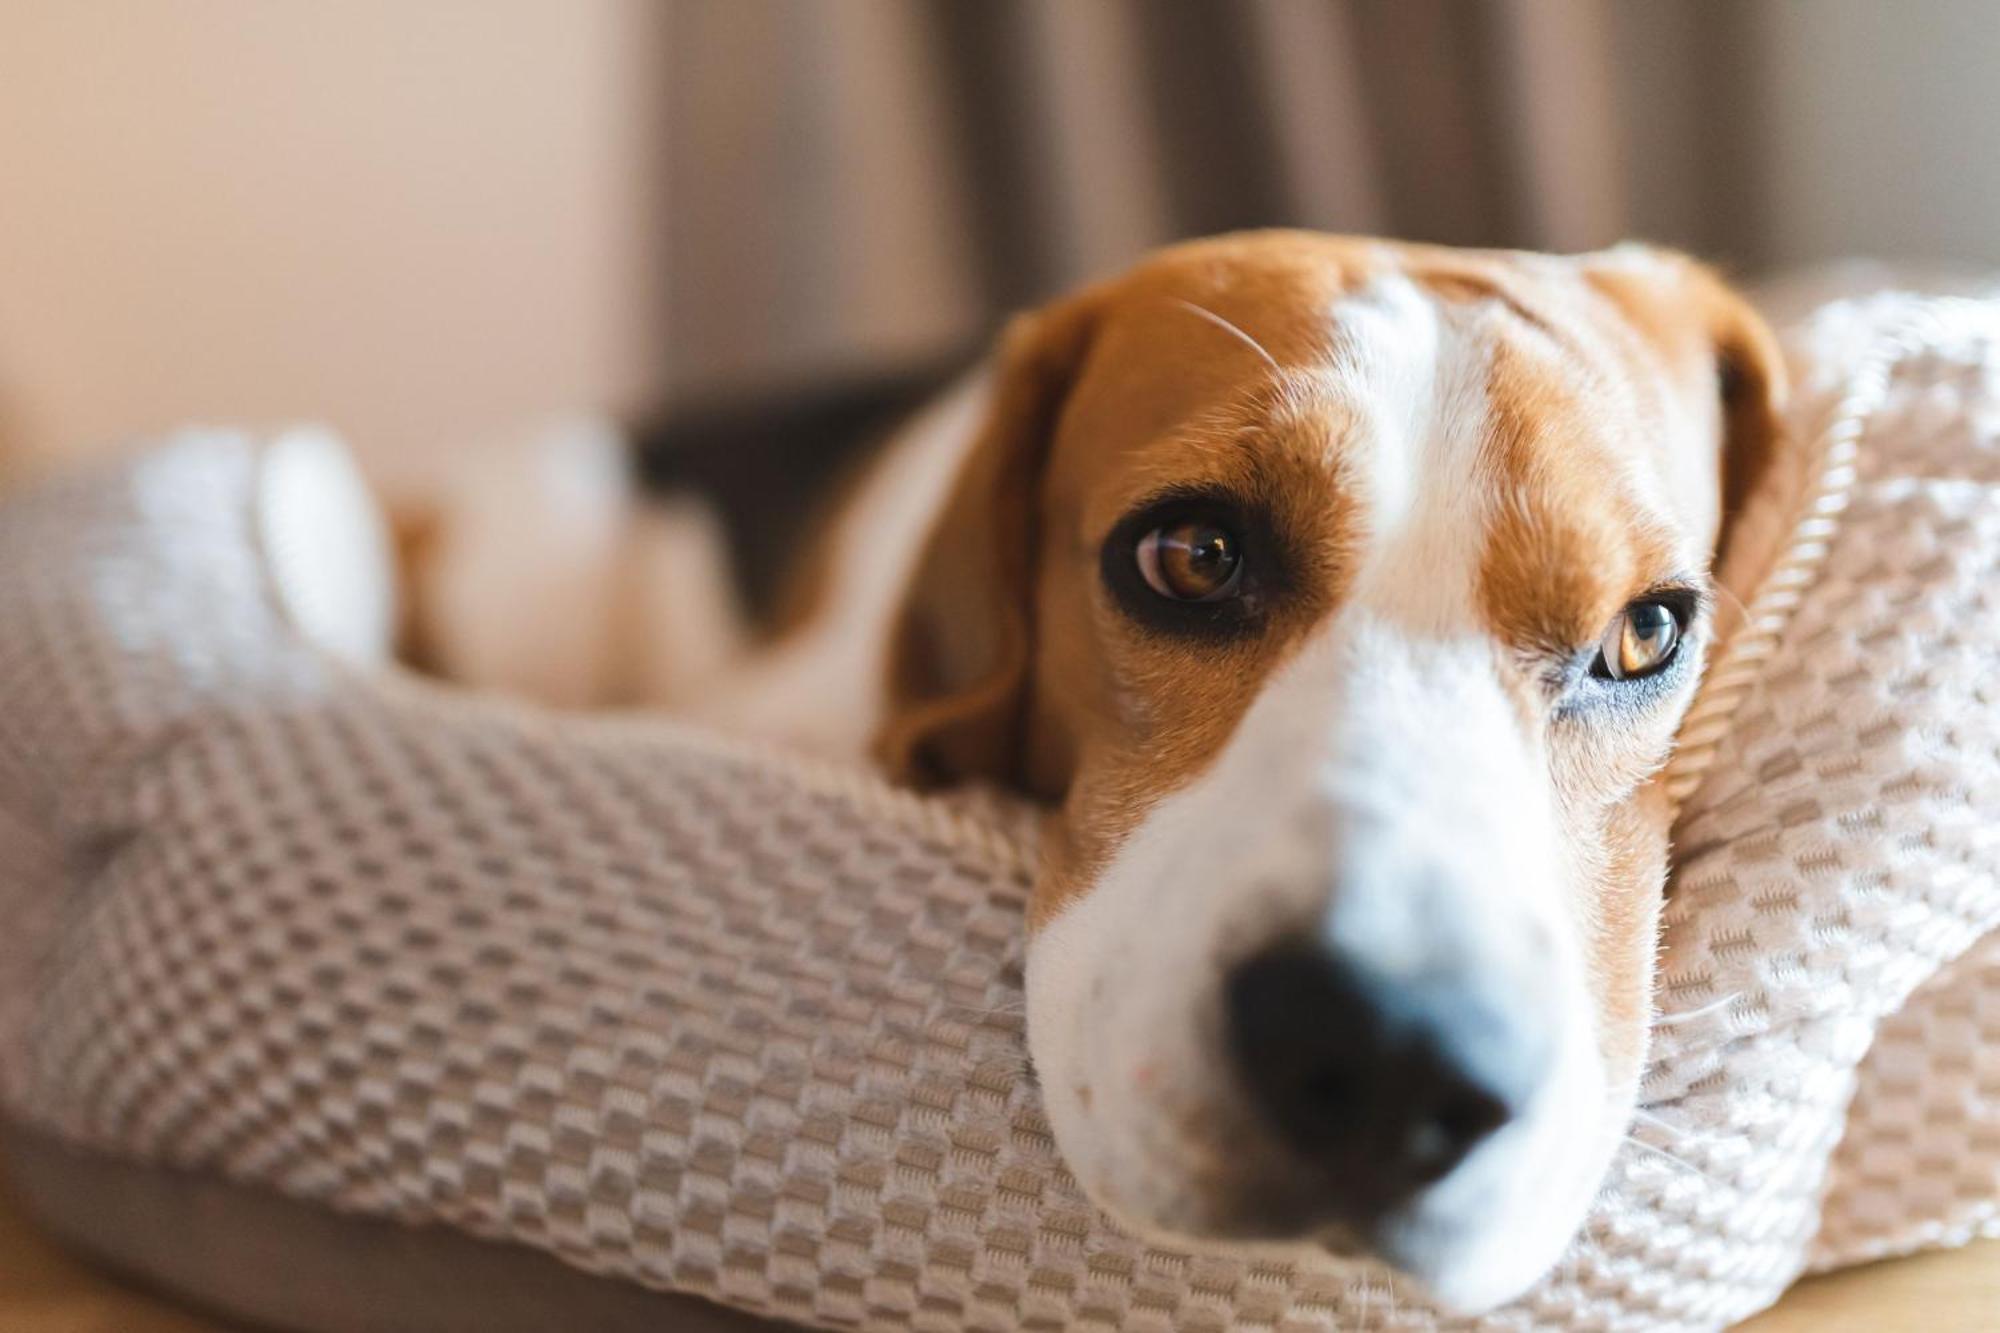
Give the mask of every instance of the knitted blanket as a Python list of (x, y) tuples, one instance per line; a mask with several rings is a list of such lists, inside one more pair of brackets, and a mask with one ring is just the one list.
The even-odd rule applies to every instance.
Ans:
[(538, 1248), (608, 1280), (683, 1291), (813, 1326), (876, 1329), (1705, 1329), (1762, 1309), (1800, 1272), (2000, 1231), (2000, 565), (2000, 304), (1887, 295), (1825, 308), (1791, 335), (1801, 385), (1794, 426), (1816, 446), (1821, 485), (1744, 629), (1715, 661), (1668, 779), (1681, 802), (1657, 1023), (1641, 1112), (1586, 1228), (1557, 1272), (1515, 1305), (1476, 1320), (1446, 1321), (1380, 1268), (1171, 1251), (1135, 1241), (1090, 1208), (1060, 1164), (1026, 1072), (1020, 988), (1021, 910), (1033, 854), (1019, 817), (993, 801), (916, 798), (871, 777), (647, 719), (555, 716), (422, 683), (382, 662), (365, 500), (323, 440), (189, 432), (117, 466), (0, 504), (0, 1114), (92, 1152), (215, 1174), (351, 1213), (431, 1224)]

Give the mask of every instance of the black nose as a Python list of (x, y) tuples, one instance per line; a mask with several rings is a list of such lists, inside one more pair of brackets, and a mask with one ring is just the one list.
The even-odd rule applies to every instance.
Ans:
[(1450, 1173), (1472, 1150), (1520, 1112), (1545, 1070), (1548, 1044), (1532, 1026), (1508, 1014), (1504, 999), (1486, 999), (1464, 979), (1387, 979), (1319, 942), (1289, 941), (1256, 954), (1229, 974), (1225, 998), (1230, 1049), (1251, 1099), (1294, 1152), (1324, 1173), (1330, 1192), (1329, 1211), (1348, 1220), (1371, 1220)]

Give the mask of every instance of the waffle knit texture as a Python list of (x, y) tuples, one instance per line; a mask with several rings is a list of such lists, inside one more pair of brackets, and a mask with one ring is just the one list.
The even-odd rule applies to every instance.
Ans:
[(1646, 1105), (1573, 1252), (1535, 1291), (1494, 1315), (1454, 1322), (1370, 1265), (1267, 1262), (1149, 1247), (1094, 1212), (1062, 1167), (1024, 1067), (1021, 916), (1034, 856), (1019, 815), (990, 800), (916, 798), (875, 779), (650, 719), (563, 717), (458, 694), (331, 651), (319, 605), (295, 487), (268, 487), (271, 450), (229, 432), (187, 432), (121, 464), (0, 505), (0, 1113), (86, 1149), (218, 1175), (355, 1214), (434, 1224), (534, 1247), (608, 1279), (688, 1292), (813, 1326), (873, 1329), (1703, 1329), (1762, 1309), (1800, 1272), (2000, 1231), (2000, 373), (2000, 304), (1892, 295), (1831, 305), (1793, 332), (1797, 430), (1815, 443), (1821, 485), (1746, 630), (1716, 659), (1669, 780), (1682, 800)]

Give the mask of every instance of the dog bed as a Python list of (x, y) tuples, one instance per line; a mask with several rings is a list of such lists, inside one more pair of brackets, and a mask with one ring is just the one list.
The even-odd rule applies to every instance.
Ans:
[(1093, 1211), (1060, 1166), (1026, 1069), (1020, 998), (1021, 910), (1033, 859), (1027, 820), (997, 800), (915, 798), (873, 778), (646, 718), (560, 716), (423, 683), (387, 662), (387, 579), (375, 514), (336, 444), (309, 432), (267, 442), (201, 431), (0, 506), (0, 1107), (10, 1170), (48, 1224), (109, 1261), (255, 1321), (320, 1328), (741, 1327), (745, 1312), (829, 1329), (1713, 1329), (1763, 1308), (1798, 1274), (2000, 1230), (2000, 683), (2000, 304), (1891, 295), (1832, 304), (1795, 331), (1796, 429), (1815, 443), (1819, 485), (1747, 622), (1714, 663), (1667, 779), (1682, 804), (1646, 1103), (1585, 1230), (1557, 1272), (1516, 1304), (1474, 1320), (1442, 1317), (1378, 1267), (1184, 1253), (1139, 1243)]

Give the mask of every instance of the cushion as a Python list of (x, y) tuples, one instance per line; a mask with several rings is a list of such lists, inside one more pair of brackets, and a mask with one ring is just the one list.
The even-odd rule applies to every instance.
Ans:
[[(1025, 1066), (1020, 919), (1034, 852), (1023, 813), (991, 797), (920, 798), (853, 771), (647, 717), (558, 715), (417, 680), (388, 662), (379, 525), (341, 452), (323, 436), (191, 432), (0, 507), (0, 948), (0, 1105), (14, 1146), (225, 1186), (303, 1212), (518, 1246), (625, 1291), (675, 1292), (826, 1329), (1714, 1328), (1764, 1307), (1800, 1272), (2000, 1231), (2000, 710), (1988, 666), (2000, 644), (2000, 305), (1891, 294), (1829, 305), (1793, 332), (1799, 432), (1813, 444), (1820, 484), (1743, 626), (1715, 661), (1666, 779), (1682, 804), (1646, 1103), (1585, 1230), (1557, 1272), (1514, 1306), (1474, 1320), (1447, 1319), (1377, 1266), (1175, 1251), (1139, 1242), (1093, 1211), (1061, 1167)], [(337, 1301), (304, 1315), (72, 1209), (69, 1234), (255, 1319), (362, 1327)]]

